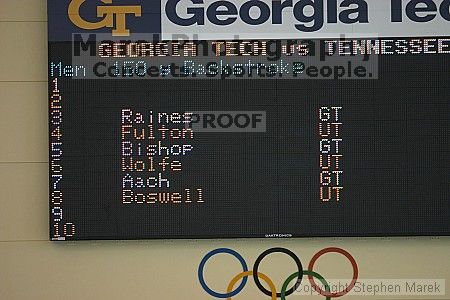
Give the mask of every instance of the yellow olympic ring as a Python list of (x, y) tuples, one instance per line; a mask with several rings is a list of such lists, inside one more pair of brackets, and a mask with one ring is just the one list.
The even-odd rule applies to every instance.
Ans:
[[(277, 298), (277, 294), (275, 285), (269, 277), (262, 273), (258, 272), (256, 277), (258, 277), (265, 281), (269, 286), (272, 294), (271, 298), (272, 300), (276, 300)], [(238, 281), (244, 277), (252, 276), (253, 275), (253, 271), (247, 271), (239, 274), (234, 277), (230, 282), (227, 289), (227, 293), (231, 293), (234, 287), (234, 286), (237, 282)], [(231, 296), (230, 298), (229, 296), (228, 300), (232, 300)]]

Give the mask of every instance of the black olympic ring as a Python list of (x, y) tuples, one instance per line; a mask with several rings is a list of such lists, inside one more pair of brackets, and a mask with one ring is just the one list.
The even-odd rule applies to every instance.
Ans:
[[(292, 258), (295, 262), (297, 266), (298, 270), (298, 277), (296, 282), (293, 287), (286, 291), (285, 295), (287, 296), (291, 294), (300, 286), (303, 276), (303, 267), (301, 262), (299, 258), (291, 251), (284, 248), (276, 248), (272, 248), (265, 251), (260, 255), (258, 257), (255, 262), (253, 269), (253, 278), (256, 284), (260, 291), (269, 296), (271, 296), (272, 292), (268, 290), (262, 285), (258, 276), (257, 275), (259, 266), (262, 260), (268, 255), (274, 253), (282, 253), (286, 254)], [(277, 298), (281, 298), (281, 293), (277, 292)]]

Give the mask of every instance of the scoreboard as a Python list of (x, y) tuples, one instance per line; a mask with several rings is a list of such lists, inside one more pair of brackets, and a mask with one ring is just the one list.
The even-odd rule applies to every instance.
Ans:
[[(49, 234), (51, 240), (216, 238), (256, 238), (450, 235), (450, 37), (446, 36), (448, 1), (426, 1), (428, 10), (416, 8), (407, 1), (377, 1), (389, 4), (381, 14), (390, 15), (391, 28), (367, 27), (375, 1), (353, 1), (361, 5), (350, 12), (340, 1), (205, 1), (154, 1), (132, 0), (114, 1), (48, 0), (49, 36), (48, 46), (49, 120)], [(330, 7), (336, 2), (335, 14), (322, 16), (322, 26), (317, 26), (319, 19), (300, 14), (300, 8), (317, 12), (320, 4)], [(275, 17), (285, 8), (293, 13), (294, 19)]]

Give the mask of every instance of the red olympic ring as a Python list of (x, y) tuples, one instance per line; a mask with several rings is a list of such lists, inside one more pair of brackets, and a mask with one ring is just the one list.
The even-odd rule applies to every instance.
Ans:
[(313, 289), (320, 293), (320, 295), (327, 297), (331, 297), (333, 298), (340, 297), (345, 295), (352, 290), (355, 285), (357, 281), (358, 275), (358, 267), (356, 262), (352, 255), (343, 249), (334, 247), (329, 247), (331, 248), (326, 248), (316, 253), (312, 258), (309, 264), (308, 269), (309, 272), (313, 272), (313, 268), (315, 263), (318, 259), (318, 258), (327, 253), (335, 252), (344, 255), (351, 263), (353, 270), (353, 275), (352, 280), (350, 284), (347, 288), (342, 291), (336, 292), (327, 292), (322, 290), (315, 282), (313, 276), (308, 275), (308, 279)]

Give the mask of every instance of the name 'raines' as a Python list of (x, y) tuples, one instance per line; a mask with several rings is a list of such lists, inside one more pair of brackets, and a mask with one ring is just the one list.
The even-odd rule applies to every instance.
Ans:
[[(326, 23), (331, 24), (340, 23), (344, 24), (369, 23), (369, 6), (366, 0), (281, 0), (263, 1), (259, 0), (239, 1), (211, 1), (197, 0), (167, 0), (165, 10), (167, 18), (173, 23), (180, 26), (202, 25), (209, 24), (221, 26), (231, 25), (239, 20), (244, 24), (257, 26), (269, 22), (273, 25), (278, 25), (293, 19), (287, 14), (291, 14), (296, 21), (294, 25), (297, 30), (304, 32), (314, 32), (320, 30)], [(439, 16), (450, 22), (450, 0), (390, 0), (390, 21), (396, 23), (407, 19), (414, 22), (428, 22)]]

